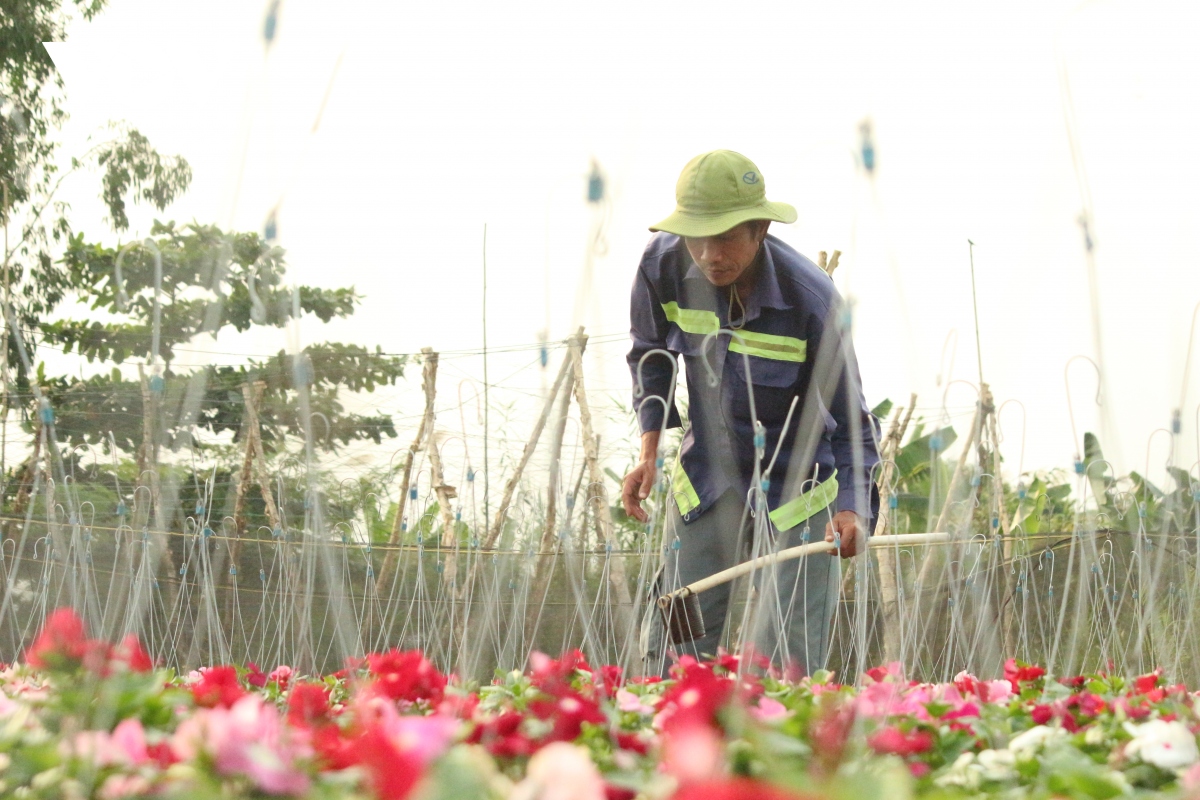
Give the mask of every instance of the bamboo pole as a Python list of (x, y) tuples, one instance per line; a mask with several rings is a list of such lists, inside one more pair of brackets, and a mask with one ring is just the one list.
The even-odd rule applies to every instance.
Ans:
[[(500, 536), (505, 519), (517, 485), (536, 448), (539, 439), (552, 411), (555, 399), (573, 363), (572, 357), (568, 355), (564, 359), (542, 412), (535, 424), (520, 460), (505, 486), (502, 498), (482, 549), (492, 549)], [(576, 337), (582, 336), (583, 327), (580, 327)]]
[[(598, 489), (603, 486), (603, 477), (599, 462), (598, 441), (593, 432), (592, 422), (583, 373), (582, 353), (587, 339), (581, 330), (569, 345), (569, 357), (574, 373), (574, 393), (580, 416), (581, 435), (584, 441), (585, 459), (589, 474), (590, 483), (587, 499), (594, 503), (594, 512), (606, 550), (616, 550), (617, 544), (614, 533), (611, 512), (605, 497)], [(617, 617), (623, 633), (630, 630), (633, 609), (623, 560), (618, 557), (609, 560), (609, 577), (619, 608)]]
[(428, 347), (423, 347), (422, 352), (424, 358), (423, 373), (423, 390), (425, 398), (425, 409), (415, 437), (407, 453), (402, 473), (399, 496), (388, 542), (389, 550), (380, 571), (377, 586), (387, 586), (386, 580), (393, 567), (401, 538), (403, 521), (411, 483), (412, 471), (415, 460), (415, 454), (421, 450), (434, 423), (434, 402), (436, 395), (436, 376), (438, 364), (438, 354)]
[(525, 641), (533, 643), (542, 614), (543, 607), (550, 588), (551, 569), (556, 559), (561, 553), (556, 529), (557, 513), (557, 500), (561, 462), (561, 452), (574, 381), (573, 371), (566, 378), (559, 396), (559, 405), (552, 438), (546, 508), (546, 521), (541, 540), (538, 561), (535, 570), (535, 576), (532, 586), (539, 595), (531, 607), (537, 609), (536, 613), (528, 614), (526, 619)]
[(244, 383), (242, 390), (244, 401), (244, 410), (240, 433), (244, 446), (243, 459), (235, 491), (234, 512), (235, 528), (240, 535), (245, 529), (244, 509), (247, 489), (252, 479), (255, 456), (252, 429), (252, 422), (255, 418), (251, 408), (261, 400), (266, 386), (265, 382), (257, 381), (252, 385)]

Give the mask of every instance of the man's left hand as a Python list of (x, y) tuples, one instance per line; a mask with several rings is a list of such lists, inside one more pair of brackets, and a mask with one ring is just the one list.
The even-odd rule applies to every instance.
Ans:
[(835, 543), (835, 532), (840, 538), (840, 549), (830, 551), (830, 555), (840, 554), (842, 558), (851, 558), (866, 548), (866, 541), (867, 537), (864, 520), (854, 511), (846, 510), (837, 513), (826, 526), (825, 542)]

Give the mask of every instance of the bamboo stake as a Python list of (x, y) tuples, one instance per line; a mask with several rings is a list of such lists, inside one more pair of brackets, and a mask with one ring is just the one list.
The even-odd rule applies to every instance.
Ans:
[[(602, 539), (606, 547), (615, 550), (617, 543), (614, 536), (611, 510), (602, 492), (592, 490), (603, 487), (603, 478), (599, 462), (597, 439), (593, 432), (590, 410), (587, 398), (583, 372), (582, 354), (587, 338), (581, 331), (570, 344), (569, 356), (574, 372), (574, 387), (576, 403), (579, 409), (581, 432), (584, 441), (585, 459), (589, 472), (590, 485), (587, 499), (594, 501), (594, 513), (598, 522)], [(609, 560), (609, 577), (619, 605), (618, 617), (624, 631), (628, 631), (632, 618), (632, 603), (626, 577), (624, 561), (618, 557)]]
[(240, 533), (244, 531), (245, 525), (244, 511), (247, 487), (252, 479), (255, 454), (251, 430), (254, 417), (251, 408), (261, 400), (266, 386), (265, 382), (257, 381), (252, 385), (244, 383), (242, 390), (244, 401), (244, 410), (240, 433), (244, 443), (244, 454), (235, 492), (234, 511), (235, 529)]
[(546, 509), (546, 522), (541, 541), (534, 579), (532, 586), (539, 596), (530, 607), (537, 609), (536, 613), (528, 614), (526, 620), (525, 641), (533, 643), (542, 614), (542, 610), (550, 588), (551, 568), (555, 560), (561, 553), (556, 530), (557, 512), (556, 508), (561, 461), (561, 452), (574, 381), (573, 372), (567, 376), (559, 398), (559, 405), (552, 439)]
[(377, 586), (387, 586), (386, 579), (394, 565), (398, 545), (400, 541), (405, 510), (410, 488), (412, 472), (415, 460), (415, 454), (421, 450), (434, 423), (434, 401), (436, 394), (436, 375), (439, 355), (427, 346), (421, 349), (425, 360), (423, 368), (423, 388), (425, 399), (425, 409), (416, 435), (408, 451), (402, 472), (400, 492), (388, 542), (389, 549), (381, 568)]
[[(502, 498), (483, 546), (485, 550), (493, 548), (500, 535), (513, 495), (523, 473), (536, 448), (538, 441), (551, 413), (555, 399), (572, 365), (572, 358), (569, 354), (564, 359), (541, 414), (536, 422), (516, 468), (506, 484)], [(582, 336), (583, 329), (581, 326), (576, 336)]]

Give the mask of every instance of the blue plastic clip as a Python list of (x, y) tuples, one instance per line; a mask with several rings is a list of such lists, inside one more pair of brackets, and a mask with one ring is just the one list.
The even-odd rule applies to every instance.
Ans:
[(417, 497), (417, 488), (414, 486), (410, 487), (409, 494), (409, 498), (415, 500)]
[(930, 437), (929, 444), (930, 450), (935, 453), (940, 452), (943, 447), (943, 441), (940, 435), (934, 435)]
[(232, 565), (229, 569), (229, 573), (232, 577), (237, 575), (237, 567)]
[(259, 572), (260, 582), (261, 582), (265, 583), (266, 579), (265, 570), (260, 568)]
[(165, 385), (164, 378), (160, 375), (155, 374), (150, 377), (149, 382), (149, 388), (152, 393), (160, 394), (164, 391)]
[(894, 509), (898, 508), (898, 496), (894, 495), (890, 495), (888, 499), (888, 506), (890, 509)]
[(48, 404), (42, 406), (40, 410), (40, 417), (43, 424), (50, 425), (54, 423), (54, 411)]
[(770, 480), (767, 478), (763, 478), (760, 482), (760, 487), (763, 492), (769, 491), (770, 485)]

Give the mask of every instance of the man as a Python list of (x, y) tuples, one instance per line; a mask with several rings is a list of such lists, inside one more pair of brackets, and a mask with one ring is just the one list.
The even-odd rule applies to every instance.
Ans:
[[(684, 356), (690, 415), (668, 497), (666, 562), (657, 589), (666, 592), (735, 565), (749, 555), (755, 519), (773, 541), (758, 543), (760, 552), (806, 543), (815, 527), (844, 559), (864, 550), (868, 523), (878, 507), (869, 472), (878, 461), (873, 420), (862, 397), (857, 365), (848, 341), (843, 304), (830, 278), (809, 260), (767, 232), (771, 221), (795, 222), (795, 208), (766, 200), (764, 179), (754, 163), (738, 153), (720, 149), (692, 159), (677, 182), (675, 212), (649, 230), (656, 232), (644, 252), (632, 290), (630, 367), (642, 436), (639, 461), (623, 482), (624, 511), (641, 522), (648, 519), (642, 503), (652, 492), (660, 466), (659, 441), (662, 429), (683, 424), (671, 399), (677, 356)], [(757, 648), (776, 663), (807, 672), (824, 666), (838, 590), (834, 560), (822, 556), (783, 563), (759, 600), (774, 615), (758, 626)], [(678, 655), (714, 656), (722, 639), (731, 591), (728, 583), (698, 595), (707, 633), (677, 650)], [(657, 614), (651, 621), (648, 658), (665, 662), (663, 622)], [(756, 462), (768, 512), (751, 519)]]

